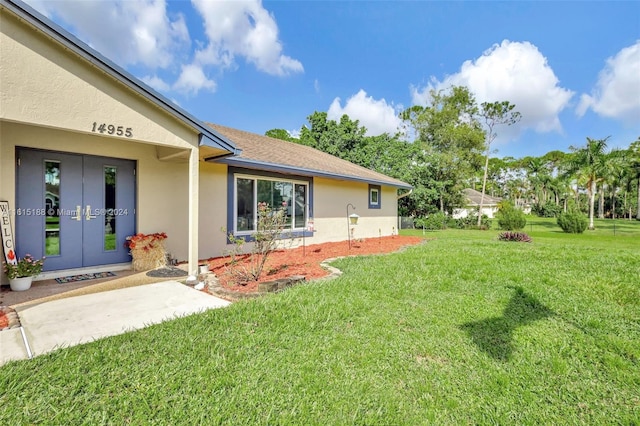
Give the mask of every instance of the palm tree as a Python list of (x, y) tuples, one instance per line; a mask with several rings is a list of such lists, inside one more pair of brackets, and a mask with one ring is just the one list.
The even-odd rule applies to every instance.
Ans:
[(545, 185), (547, 182), (548, 171), (544, 159), (541, 157), (531, 157), (525, 165), (527, 176), (533, 190), (536, 204), (540, 205), (544, 204), (546, 195), (546, 189)]
[(628, 158), (629, 162), (625, 170), (625, 173), (620, 182), (620, 186), (623, 196), (622, 205), (623, 217), (627, 217), (630, 221), (635, 214), (633, 211), (633, 202), (630, 202), (630, 198), (636, 190), (637, 183), (637, 179), (640, 179), (640, 161), (638, 164), (638, 168), (634, 171), (634, 163), (632, 159)]
[(523, 198), (527, 192), (527, 186), (525, 180), (518, 178), (513, 178), (506, 182), (505, 192), (510, 200), (512, 200), (514, 204), (517, 208), (524, 209), (525, 201)]
[(630, 162), (629, 153), (631, 151), (625, 150), (612, 150), (607, 156), (607, 160), (605, 166), (605, 177), (604, 181), (610, 192), (612, 218), (616, 219), (616, 198), (618, 191), (622, 186), (628, 174)]
[(562, 211), (567, 212), (568, 201), (572, 194), (571, 182), (567, 176), (563, 174), (558, 174), (557, 176), (551, 179), (549, 185), (549, 189), (554, 195), (554, 200), (559, 209), (562, 202)]
[(594, 222), (594, 211), (596, 188), (598, 183), (603, 179), (607, 156), (606, 150), (609, 137), (597, 140), (587, 137), (587, 142), (586, 146), (578, 148), (571, 146), (570, 150), (574, 153), (573, 158), (572, 170), (582, 175), (586, 180), (586, 186), (589, 198), (589, 230), (595, 229)]
[(556, 180), (556, 187), (559, 191), (560, 201), (563, 201), (563, 211), (566, 213), (568, 209), (568, 205), (569, 201), (574, 194), (572, 184), (574, 177), (568, 172), (571, 166), (570, 161), (571, 156), (568, 154), (564, 154), (564, 156), (554, 164)]

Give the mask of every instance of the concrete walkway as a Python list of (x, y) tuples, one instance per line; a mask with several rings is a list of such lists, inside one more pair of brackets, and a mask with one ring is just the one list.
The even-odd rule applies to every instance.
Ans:
[(12, 360), (25, 359), (47, 353), (59, 348), (93, 341), (104, 337), (116, 335), (165, 321), (211, 309), (228, 306), (230, 302), (193, 289), (175, 281), (166, 281), (156, 283), (51, 301), (33, 306), (15, 307), (23, 327), (0, 332), (0, 365)]

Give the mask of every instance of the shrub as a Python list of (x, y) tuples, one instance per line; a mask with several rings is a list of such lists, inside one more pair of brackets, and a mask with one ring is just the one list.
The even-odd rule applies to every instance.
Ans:
[(502, 241), (521, 242), (532, 242), (531, 238), (528, 234), (520, 232), (514, 232), (506, 231), (508, 232), (503, 232), (498, 235), (498, 240)]
[(271, 208), (266, 202), (260, 202), (257, 206), (257, 227), (256, 231), (253, 235), (254, 244), (248, 257), (249, 261), (247, 265), (241, 265), (237, 258), (244, 252), (244, 238), (235, 236), (231, 233), (227, 234), (230, 243), (234, 244), (234, 248), (231, 252), (231, 262), (228, 271), (239, 283), (245, 285), (250, 281), (258, 281), (268, 258), (278, 247), (279, 241), (283, 238), (285, 226), (287, 222), (286, 206), (283, 203), (283, 208)]
[(447, 216), (446, 225), (445, 223), (446, 228), (454, 228), (454, 229), (459, 227), (458, 224), (458, 219), (456, 219), (451, 216)]
[(588, 225), (588, 220), (586, 216), (579, 212), (573, 211), (574, 212), (563, 213), (559, 215), (557, 219), (557, 223), (562, 229), (566, 233), (583, 233), (586, 229)]
[(481, 224), (478, 228), (477, 221), (477, 217), (478, 217), (476, 212), (471, 212), (467, 217), (455, 219), (453, 227), (454, 226), (459, 229), (474, 229), (487, 230), (491, 228), (491, 221), (487, 215), (483, 214), (481, 220)]
[(498, 204), (498, 211), (496, 215), (500, 229), (511, 231), (512, 230), (518, 230), (523, 229), (526, 225), (526, 218), (522, 210), (515, 208), (509, 201), (504, 201)]
[(426, 230), (441, 230), (447, 228), (447, 216), (441, 212), (431, 214), (425, 217), (416, 219), (415, 223), (417, 228), (422, 228)]
[(542, 204), (535, 204), (532, 208), (532, 212), (536, 214), (537, 216), (542, 217), (556, 217), (560, 214), (562, 210), (561, 206), (551, 202), (549, 202)]

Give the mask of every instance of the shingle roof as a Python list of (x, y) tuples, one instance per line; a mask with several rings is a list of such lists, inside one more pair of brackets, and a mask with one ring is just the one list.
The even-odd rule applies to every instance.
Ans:
[[(478, 206), (482, 197), (482, 193), (470, 188), (468, 188), (463, 190), (465, 197), (469, 200), (469, 204)], [(497, 197), (493, 197), (486, 194), (485, 193), (483, 201), (483, 206), (496, 205), (503, 199)]]
[(218, 160), (212, 160), (234, 166), (308, 176), (318, 176), (344, 180), (358, 181), (367, 183), (390, 186), (398, 188), (411, 189), (411, 185), (401, 181), (341, 159), (308, 146), (256, 134), (215, 124), (207, 123), (211, 127), (235, 143), (242, 151), (239, 155)]

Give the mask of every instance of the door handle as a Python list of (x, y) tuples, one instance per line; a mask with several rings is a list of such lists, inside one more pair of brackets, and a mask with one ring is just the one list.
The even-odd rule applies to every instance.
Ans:
[(91, 208), (90, 210), (90, 205), (87, 205), (86, 207), (85, 216), (85, 220), (88, 221), (97, 217), (95, 216), (91, 216), (90, 214)]
[(78, 205), (76, 207), (76, 212), (75, 216), (72, 216), (72, 220), (82, 221), (81, 207), (82, 206)]

